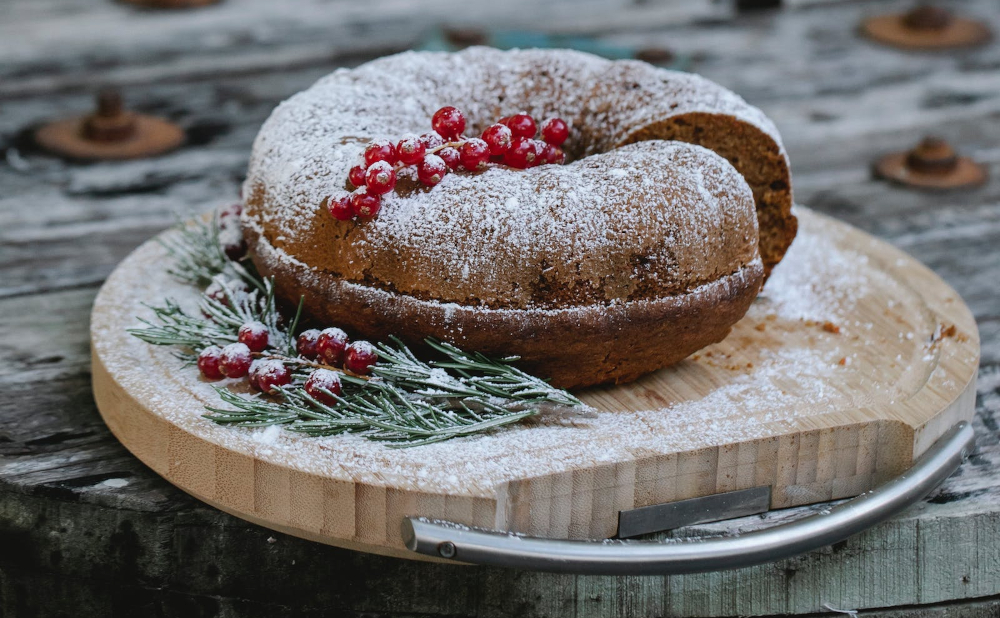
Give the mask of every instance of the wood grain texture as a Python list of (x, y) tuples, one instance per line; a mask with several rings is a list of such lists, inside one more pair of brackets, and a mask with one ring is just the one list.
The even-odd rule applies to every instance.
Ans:
[[(778, 279), (790, 276), (811, 290), (789, 290), (842, 304), (843, 327), (753, 310), (722, 343), (706, 348), (689, 360), (629, 384), (581, 391), (582, 401), (617, 419), (607, 426), (577, 421), (564, 440), (590, 447), (596, 456), (567, 462), (526, 428), (511, 445), (521, 452), (491, 461), (496, 468), (527, 458), (532, 463), (511, 473), (480, 467), (455, 471), (450, 461), (418, 456), (417, 451), (357, 451), (357, 439), (263, 441), (264, 431), (219, 427), (202, 418), (205, 405), (217, 402), (215, 393), (202, 387), (194, 368), (183, 369), (167, 348), (137, 347), (126, 332), (144, 303), (157, 303), (165, 295), (187, 304), (198, 292), (164, 281), (165, 251), (155, 242), (144, 244), (114, 271), (96, 300), (91, 320), (95, 401), (110, 429), (132, 453), (173, 484), (220, 509), (277, 530), (353, 549), (417, 559), (402, 546), (399, 530), (405, 516), (422, 516), (552, 538), (605, 538), (615, 535), (620, 510), (763, 485), (772, 486), (772, 507), (780, 508), (856, 495), (899, 473), (954, 423), (972, 418), (979, 347), (975, 321), (957, 294), (933, 273), (902, 252), (857, 230), (803, 209), (799, 242), (806, 246), (826, 241), (854, 260), (844, 265), (861, 273), (855, 279), (827, 279), (825, 272), (795, 271), (815, 266), (794, 250)], [(755, 370), (787, 355), (794, 359), (769, 370), (780, 375), (781, 396), (758, 410), (748, 402), (718, 412), (720, 389), (748, 377), (765, 390), (770, 379)], [(695, 436), (679, 448), (670, 436), (702, 424), (723, 425), (736, 422), (736, 430)], [(657, 422), (654, 441), (619, 454), (613, 447)], [(451, 444), (462, 460), (490, 456), (472, 440)], [(805, 349), (827, 359), (827, 371), (818, 370), (793, 352)], [(837, 404), (814, 399), (815, 389), (844, 393)], [(802, 386), (795, 381), (799, 372), (817, 372), (818, 378)], [(684, 419), (663, 421), (675, 410), (683, 409)], [(854, 281), (858, 289), (837, 289)], [(770, 304), (766, 292), (758, 304)]]
[[(665, 578), (574, 577), (412, 562), (352, 552), (272, 532), (212, 509), (174, 488), (128, 453), (107, 430), (95, 408), (90, 386), (89, 312), (98, 286), (129, 252), (175, 219), (235, 200), (253, 137), (272, 107), (333, 69), (412, 44), (437, 17), (425, 19), (422, 3), (410, 3), (413, 16), (375, 0), (359, 10), (343, 2), (316, 3), (322, 10), (284, 11), (279, 20), (260, 17), (278, 6), (264, 0), (226, 1), (224, 18), (203, 21), (200, 12), (169, 14), (137, 10), (105, 0), (9, 0), (0, 7), (0, 315), (0, 601), (2, 616), (110, 615), (320, 617), (363, 616), (714, 616), (832, 615), (825, 605), (885, 618), (996, 616), (1000, 582), (1000, 257), (1000, 43), (951, 54), (903, 54), (859, 39), (855, 27), (862, 17), (910, 8), (896, 0), (845, 3), (785, 0), (786, 9), (736, 15), (725, 2), (627, 2), (609, 14), (607, 3), (574, 3), (559, 19), (539, 19), (537, 10), (559, 11), (562, 3), (533, 4), (480, 19), (474, 2), (446, 6), (449, 23), (558, 29), (569, 12), (572, 25), (606, 43), (668, 47), (698, 72), (735, 90), (775, 119), (791, 157), (797, 200), (873, 234), (915, 255), (959, 292), (977, 319), (983, 348), (976, 400), (977, 453), (927, 501), (866, 533), (830, 548), (755, 569)], [(99, 84), (122, 85), (129, 107), (177, 121), (189, 134), (185, 148), (153, 161), (77, 166), (45, 157), (23, 135), (44, 120), (87, 112)], [(909, 148), (925, 134), (939, 134), (989, 169), (991, 179), (984, 187), (941, 194), (904, 189), (871, 178), (869, 164), (879, 155)], [(736, 533), (793, 519), (823, 506), (808, 506), (679, 531), (675, 535)], [(949, 7), (1000, 26), (995, 0), (954, 0)]]

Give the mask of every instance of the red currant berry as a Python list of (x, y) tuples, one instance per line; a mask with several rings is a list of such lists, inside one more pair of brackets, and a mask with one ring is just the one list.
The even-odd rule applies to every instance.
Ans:
[(436, 153), (445, 163), (451, 171), (457, 170), (461, 163), (461, 157), (458, 149), (451, 147), (446, 147)]
[(530, 141), (533, 143), (535, 155), (534, 160), (530, 163), (529, 167), (533, 167), (544, 164), (544, 152), (547, 145), (544, 141), (535, 139)]
[[(224, 234), (225, 228), (220, 228), (220, 239), (223, 251), (230, 261), (239, 261), (246, 257), (248, 247), (242, 236), (235, 236)], [(230, 237), (227, 241), (223, 239), (223, 235)]]
[(231, 211), (225, 210), (219, 213), (218, 222), (218, 237), (221, 248), (229, 260), (234, 261), (238, 261), (246, 257), (247, 245), (243, 235), (241, 223), (239, 216)]
[(567, 123), (563, 120), (559, 118), (550, 118), (542, 124), (541, 130), (544, 141), (554, 146), (560, 146), (567, 140), (569, 133), (569, 129)]
[(267, 361), (263, 359), (255, 359), (251, 364), (248, 373), (248, 381), (251, 387), (256, 390), (261, 390), (257, 379), (261, 364)]
[(327, 208), (333, 218), (342, 221), (347, 221), (354, 217), (354, 209), (351, 195), (346, 195), (339, 198), (329, 197), (327, 203)]
[(438, 110), (432, 117), (432, 126), (437, 133), (447, 140), (453, 140), (458, 138), (462, 134), (465, 129), (466, 121), (461, 111), (449, 105)]
[(226, 346), (221, 350), (219, 364), (219, 370), (225, 376), (231, 378), (238, 378), (246, 376), (252, 361), (252, 356), (249, 347), (242, 343), (237, 342)]
[(366, 341), (358, 341), (351, 344), (347, 349), (344, 362), (344, 367), (349, 371), (356, 374), (363, 375), (369, 373), (371, 368), (377, 361), (378, 356), (374, 346)]
[(432, 131), (422, 135), (418, 138), (424, 145), (426, 150), (430, 150), (443, 145), (446, 141), (437, 133)]
[(520, 137), (515, 137), (512, 142), (512, 146), (504, 158), (504, 164), (519, 169), (525, 169), (533, 165), (537, 156), (535, 150), (533, 140)]
[(392, 166), (388, 163), (384, 161), (378, 161), (371, 165), (366, 172), (366, 179), (367, 193), (370, 195), (381, 195), (392, 190), (396, 183), (396, 174)]
[(339, 366), (343, 362), (345, 351), (348, 345), (348, 335), (340, 328), (333, 327), (322, 330), (317, 339), (316, 348), (319, 360), (328, 365)]
[(379, 195), (370, 195), (364, 192), (352, 194), (352, 209), (357, 216), (363, 219), (370, 219), (375, 217), (380, 209), (381, 205), (381, 201)]
[(261, 352), (267, 347), (268, 343), (269, 335), (267, 327), (262, 323), (258, 321), (254, 321), (243, 324), (238, 331), (238, 341), (244, 344), (253, 352)]
[(424, 159), (418, 167), (418, 179), (424, 184), (431, 186), (436, 185), (448, 173), (449, 168), (445, 161), (439, 156), (434, 154), (426, 155)]
[(249, 291), (247, 284), (240, 280), (234, 280), (224, 281), (224, 278), (216, 277), (203, 292), (205, 296), (227, 307), (230, 305), (229, 300), (230, 294), (238, 301), (242, 295), (247, 294)]
[(305, 391), (314, 399), (325, 405), (332, 406), (338, 403), (332, 395), (340, 396), (342, 392), (342, 385), (338, 372), (325, 369), (317, 369), (311, 373), (305, 384)]
[(292, 383), (292, 370), (287, 367), (280, 360), (265, 360), (257, 371), (257, 388), (267, 393), (275, 394), (276, 391), (275, 386), (287, 386)]
[(253, 375), (251, 382), (252, 386), (265, 393), (276, 394), (277, 390), (276, 387), (286, 386), (292, 382), (292, 371), (280, 361), (271, 359), (273, 360), (265, 360), (255, 363)]
[(206, 378), (212, 380), (217, 380), (223, 377), (219, 367), (221, 349), (217, 346), (210, 346), (202, 350), (198, 356), (197, 365), (202, 375)]
[(321, 331), (317, 329), (311, 329), (301, 332), (296, 341), (296, 351), (303, 357), (312, 360), (316, 358), (319, 353), (317, 345)]
[(366, 149), (364, 155), (366, 166), (370, 166), (378, 161), (385, 161), (391, 165), (395, 164), (397, 160), (397, 156), (394, 145), (389, 140), (379, 139), (371, 142)]
[(485, 169), (490, 156), (490, 150), (487, 144), (483, 139), (473, 138), (466, 141), (461, 147), (460, 152), (461, 163), (468, 171), (480, 171)]
[(220, 208), (219, 213), (219, 219), (227, 219), (241, 216), (243, 209), (243, 204), (239, 202), (236, 202)]
[(490, 155), (504, 155), (510, 148), (513, 135), (511, 131), (507, 126), (498, 123), (490, 126), (482, 133), (482, 139), (488, 144)]
[(365, 186), (365, 176), (366, 168), (362, 165), (355, 165), (349, 171), (348, 180), (353, 187), (357, 188)]
[(221, 283), (217, 280), (213, 280), (205, 289), (203, 293), (205, 296), (220, 303), (224, 306), (228, 306), (228, 299), (225, 291)]
[(396, 147), (397, 154), (399, 161), (405, 165), (414, 165), (420, 162), (424, 156), (427, 148), (425, 143), (418, 137), (408, 137), (401, 140)]
[(522, 112), (511, 117), (507, 124), (515, 137), (533, 138), (537, 131), (537, 127), (533, 118), (526, 113)]
[(543, 150), (542, 157), (545, 164), (561, 164), (565, 162), (566, 155), (564, 151), (558, 147), (551, 144), (546, 144)]

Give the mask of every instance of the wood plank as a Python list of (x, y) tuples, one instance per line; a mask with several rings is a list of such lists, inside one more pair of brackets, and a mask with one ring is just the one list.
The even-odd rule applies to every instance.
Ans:
[[(271, 23), (253, 24), (261, 1), (226, 3), (225, 11), (244, 7), (247, 14), (202, 29), (199, 13), (147, 14), (109, 1), (7, 0), (0, 10), (0, 142), (6, 155), (0, 166), (0, 287), (0, 350), (8, 361), (0, 365), (0, 541), (11, 551), (0, 552), (0, 615), (57, 614), (71, 605), (79, 615), (212, 614), (262, 616), (419, 612), (458, 615), (732, 615), (824, 612), (824, 602), (843, 609), (909, 606), (864, 614), (896, 618), (997, 615), (997, 600), (954, 602), (1000, 594), (996, 504), (1000, 504), (998, 433), (1000, 402), (1000, 321), (992, 288), (1000, 276), (997, 225), (1000, 128), (990, 74), (1000, 57), (1000, 45), (952, 54), (903, 54), (857, 40), (852, 28), (861, 15), (899, 7), (897, 2), (833, 3), (712, 20), (671, 28), (649, 18), (657, 2), (634, 3), (617, 25), (578, 19), (604, 42), (668, 46), (688, 61), (690, 67), (737, 90), (776, 118), (792, 155), (798, 201), (902, 245), (940, 274), (967, 299), (979, 322), (982, 350), (976, 421), (979, 453), (927, 503), (848, 546), (761, 568), (710, 577), (677, 577), (665, 582), (539, 575), (418, 565), (342, 551), (270, 532), (201, 506), (131, 459), (104, 430), (89, 395), (86, 315), (97, 284), (128, 251), (171, 222), (170, 203), (202, 210), (234, 197), (251, 140), (269, 108), (338, 65), (420, 38), (424, 22), (399, 20), (374, 31), (331, 23), (344, 14), (335, 6), (317, 22), (314, 13), (292, 11)], [(33, 123), (86, 110), (93, 87), (105, 81), (125, 85), (126, 98), (147, 111), (166, 114), (188, 128), (194, 142), (173, 156), (133, 167), (65, 165), (25, 147), (20, 132)], [(866, 164), (878, 154), (907, 147), (927, 132), (940, 133), (990, 167), (994, 180), (980, 190), (927, 195), (870, 180)], [(725, 533), (801, 515), (803, 508), (698, 529), (694, 532)], [(52, 45), (48, 20), (64, 25), (81, 16), (99, 25)], [(949, 3), (951, 7), (998, 23), (993, 0)], [(148, 30), (156, 23), (172, 22), (162, 37)], [(938, 598), (953, 601), (916, 608), (912, 604)], [(538, 26), (532, 8), (516, 12)], [(40, 453), (38, 474), (25, 473)], [(907, 110), (902, 119), (892, 118), (897, 104)], [(878, 96), (853, 98), (875, 87)]]
[[(239, 3), (225, 2), (199, 10), (196, 19), (184, 11), (143, 11), (118, 3), (96, 3), (82, 11), (59, 2), (7, 2), (0, 35), (0, 96), (47, 92), (68, 86), (79, 87), (98, 81), (125, 83), (157, 81), (179, 75), (218, 75), (263, 68), (274, 70), (328, 61), (331, 57), (362, 54), (375, 55), (409, 47), (430, 29), (443, 22), (457, 25), (490, 23), (494, 28), (537, 28), (539, 24), (550, 24), (562, 32), (578, 33), (691, 22), (695, 19), (716, 18), (732, 12), (707, 0), (681, 4), (659, 1), (635, 3), (624, 0), (563, 0), (541, 4), (528, 0), (510, 0), (502, 4), (482, 3), (476, 6), (460, 0), (426, 0), (417, 4), (396, 0), (381, 0), (377, 9), (356, 3), (315, 0), (287, 0), (279, 4), (265, 0), (245, 0)], [(44, 27), (46, 37), (38, 36), (38, 27)], [(58, 39), (58, 47), (48, 44)]]

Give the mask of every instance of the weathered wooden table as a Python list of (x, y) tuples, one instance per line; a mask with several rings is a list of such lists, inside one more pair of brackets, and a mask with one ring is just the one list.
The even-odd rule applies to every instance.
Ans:
[[(928, 194), (872, 180), (868, 164), (880, 153), (905, 148), (927, 133), (943, 135), (1000, 176), (1000, 44), (952, 54), (905, 54), (858, 39), (857, 19), (899, 4), (796, 4), (782, 11), (739, 15), (716, 3), (609, 2), (537, 3), (521, 0), (475, 8), (456, 0), (414, 3), (236, 0), (194, 12), (148, 12), (101, 0), (5, 0), (0, 15), (0, 293), (0, 616), (328, 616), (353, 615), (724, 616), (822, 613), (830, 609), (872, 609), (879, 616), (1000, 616), (1000, 179), (973, 190)], [(97, 415), (90, 391), (88, 315), (96, 289), (117, 262), (139, 243), (170, 224), (177, 212), (201, 211), (235, 199), (254, 134), (273, 105), (337, 66), (414, 45), (430, 25), (446, 19), (452, 23), (550, 27), (596, 35), (605, 43), (668, 46), (693, 69), (740, 92), (776, 120), (792, 157), (797, 201), (879, 235), (919, 257), (961, 293), (977, 317), (983, 342), (977, 419), (978, 453), (925, 503), (863, 535), (810, 555), (750, 569), (682, 577), (577, 577), (406, 562), (335, 549), (270, 532), (205, 507), (152, 474), (115, 441)], [(98, 84), (119, 84), (136, 108), (177, 120), (189, 133), (186, 147), (162, 158), (125, 163), (69, 164), (40, 154), (26, 137), (30, 127), (46, 119), (85, 111)], [(697, 528), (692, 533), (749, 529), (799, 515), (808, 508)], [(980, 0), (955, 6), (1000, 26), (994, 0)]]

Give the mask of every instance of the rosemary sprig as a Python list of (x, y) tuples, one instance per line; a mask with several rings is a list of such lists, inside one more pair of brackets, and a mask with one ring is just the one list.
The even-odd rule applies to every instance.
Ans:
[(169, 272), (181, 281), (200, 288), (214, 286), (213, 294), (202, 294), (197, 314), (185, 311), (176, 301), (168, 300), (161, 306), (152, 306), (153, 319), (138, 319), (145, 326), (128, 331), (149, 344), (177, 346), (179, 357), (193, 363), (198, 351), (210, 345), (224, 346), (236, 341), (240, 325), (257, 320), (267, 326), (270, 348), (255, 356), (284, 362), (293, 372), (293, 382), (271, 395), (242, 395), (225, 388), (216, 388), (225, 407), (209, 405), (206, 417), (219, 424), (246, 427), (281, 426), (288, 430), (310, 436), (327, 436), (353, 432), (392, 448), (412, 447), (476, 434), (521, 421), (550, 408), (579, 409), (583, 406), (576, 397), (514, 367), (515, 357), (492, 359), (480, 353), (469, 353), (447, 343), (429, 339), (425, 343), (439, 358), (423, 361), (396, 337), (377, 345), (379, 358), (369, 377), (341, 373), (342, 395), (325, 392), (333, 404), (320, 402), (305, 392), (304, 383), (311, 371), (323, 365), (297, 356), (294, 338), (302, 311), (302, 301), (291, 323), (285, 328), (276, 305), (273, 280), (258, 278), (251, 265), (230, 261), (220, 247), (218, 221), (184, 223), (162, 242), (174, 260)]
[(514, 411), (486, 402), (478, 412), (460, 399), (455, 406), (441, 406), (416, 398), (390, 384), (372, 381), (359, 391), (344, 397), (331, 396), (336, 399), (337, 406), (328, 406), (296, 388), (281, 389), (280, 400), (271, 400), (261, 397), (245, 397), (224, 389), (217, 389), (223, 401), (236, 409), (209, 407), (212, 420), (219, 423), (248, 427), (282, 425), (292, 431), (316, 437), (361, 432), (369, 439), (384, 442), (391, 448), (416, 446), (479, 433), (535, 415), (537, 411), (529, 409)]
[(223, 250), (220, 241), (220, 225), (218, 216), (214, 216), (209, 223), (199, 218), (188, 221), (181, 221), (175, 227), (173, 234), (163, 236), (158, 238), (157, 242), (166, 249), (173, 261), (166, 271), (180, 281), (202, 289), (211, 284), (214, 279), (220, 275), (226, 275), (229, 280), (242, 280), (256, 289), (264, 290), (263, 282), (249, 262), (237, 262), (229, 259)]
[(129, 329), (129, 333), (148, 343), (156, 345), (176, 345), (193, 351), (212, 345), (223, 346), (237, 341), (237, 332), (242, 324), (254, 321), (262, 322), (271, 334), (273, 347), (290, 349), (294, 347), (286, 332), (279, 326), (280, 315), (276, 307), (272, 280), (266, 280), (262, 283), (263, 293), (258, 290), (243, 291), (234, 286), (217, 274), (213, 280), (223, 292), (223, 299), (203, 294), (198, 306), (202, 316), (188, 315), (174, 300), (166, 299), (164, 306), (147, 306), (153, 311), (156, 322), (137, 317), (146, 327)]

